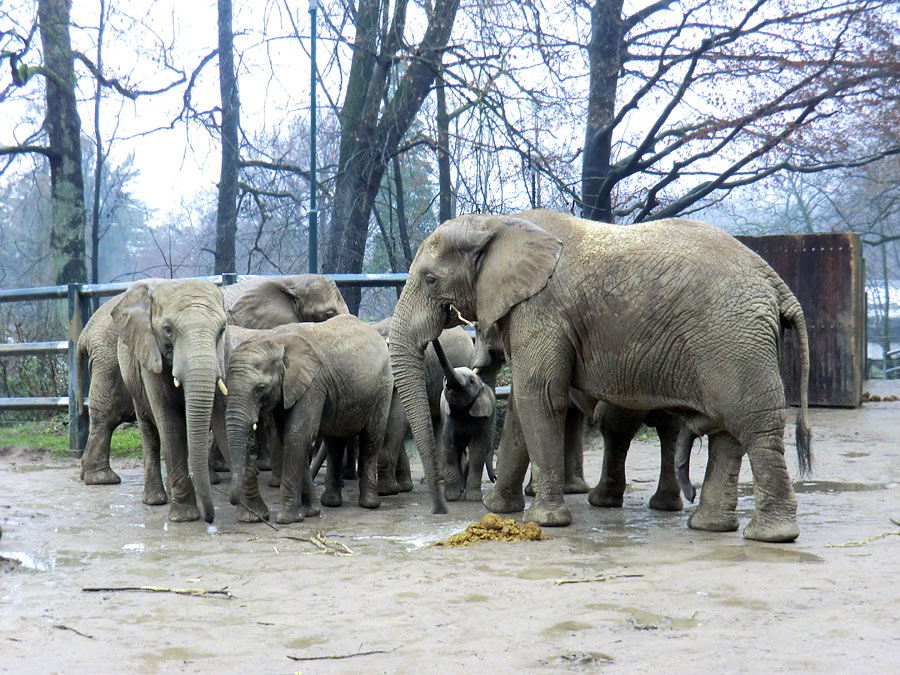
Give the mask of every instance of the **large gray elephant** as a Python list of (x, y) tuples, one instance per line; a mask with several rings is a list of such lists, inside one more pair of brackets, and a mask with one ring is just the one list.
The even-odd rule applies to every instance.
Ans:
[[(497, 322), (510, 364), (519, 432), (532, 464), (536, 496), (525, 518), (543, 525), (568, 525), (572, 517), (563, 500), (563, 454), (565, 422), (572, 387), (588, 398), (635, 410), (668, 409), (682, 414), (689, 428), (711, 428), (710, 456), (699, 505), (688, 522), (692, 528), (719, 531), (737, 530), (737, 478), (743, 453), (748, 454), (754, 474), (755, 512), (743, 536), (766, 541), (790, 541), (798, 537), (797, 504), (784, 457), (785, 396), (779, 369), (783, 325), (797, 329), (801, 358), (801, 404), (796, 427), (800, 470), (806, 470), (810, 459), (806, 396), (809, 367), (806, 327), (800, 304), (771, 267), (730, 235), (708, 224), (679, 218), (620, 227), (538, 209), (510, 217), (483, 215), (464, 216), (443, 224), (420, 245), (395, 313), (389, 342), (394, 374), (421, 455), (435, 513), (446, 512), (425, 395), (423, 352), (429, 341), (464, 317), (487, 326)], [(490, 510), (502, 510), (504, 500), (520, 493), (523, 476), (503, 465), (504, 454), (498, 454), (498, 482), (483, 501)]]
[(234, 348), (228, 366), (229, 397), (227, 401), (226, 422), (232, 465), (232, 503), (238, 506), (238, 519), (250, 522), (268, 516), (268, 509), (258, 493), (255, 470), (247, 466), (247, 433), (258, 420), (261, 411), (281, 407), (287, 412), (282, 428), (284, 452), (281, 486), (281, 506), (276, 516), (278, 523), (292, 523), (318, 512), (309, 466), (310, 453), (317, 440), (324, 439), (328, 453), (326, 488), (320, 502), (326, 506), (340, 506), (342, 502), (340, 469), (345, 443), (353, 436), (360, 434), (360, 463), (359, 504), (365, 508), (378, 508), (380, 500), (376, 487), (377, 455), (384, 438), (393, 387), (387, 348), (383, 339), (372, 326), (351, 315), (342, 315), (321, 323), (288, 324), (249, 338)]
[(202, 518), (212, 523), (214, 516), (208, 467), (208, 440), (215, 397), (226, 394), (223, 380), (229, 345), (222, 292), (213, 283), (200, 280), (162, 280), (151, 288), (144, 284), (133, 284), (110, 310), (118, 335), (117, 353), (123, 381), (132, 398), (142, 435), (144, 454), (144, 484), (143, 501), (148, 504), (163, 504), (168, 500), (161, 474), (160, 447), (165, 458), (172, 498), (168, 518), (173, 521), (188, 521)]
[[(380, 496), (412, 491), (413, 487), (409, 466), (409, 461), (404, 448), (404, 441), (410, 429), (408, 420), (401, 400), (395, 388), (384, 443), (378, 462), (378, 489)], [(426, 379), (426, 391), (432, 428), (440, 439), (441, 433), (441, 422), (440, 401), (444, 375), (433, 346), (429, 343), (424, 356), (424, 364)], [(470, 366), (474, 355), (473, 341), (461, 326), (442, 331), (439, 339), (445, 354), (453, 366)], [(389, 317), (373, 325), (387, 341), (393, 319)]]

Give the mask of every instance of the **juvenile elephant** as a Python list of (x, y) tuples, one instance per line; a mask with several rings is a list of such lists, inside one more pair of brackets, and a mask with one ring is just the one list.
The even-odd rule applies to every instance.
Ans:
[(160, 463), (160, 448), (166, 461), (168, 482), (173, 494), (168, 517), (171, 521), (214, 520), (208, 465), (208, 441), (214, 401), (218, 387), (222, 396), (226, 393), (223, 380), (229, 347), (222, 293), (213, 283), (199, 280), (160, 280), (155, 285), (133, 284), (111, 308), (111, 317), (118, 333), (117, 354), (123, 381), (134, 403), (137, 420), (141, 430), (144, 453), (144, 504), (164, 504), (168, 499), (162, 479)]
[[(794, 327), (799, 337), (801, 360), (801, 405), (796, 429), (799, 464), (804, 471), (810, 460), (806, 397), (809, 367), (807, 331), (799, 303), (778, 275), (759, 257), (728, 234), (710, 225), (685, 219), (671, 219), (620, 227), (537, 209), (510, 217), (483, 215), (464, 216), (444, 223), (420, 245), (395, 313), (389, 342), (395, 377), (421, 454), (435, 512), (446, 512), (424, 392), (423, 351), (428, 342), (463, 316), (485, 325), (497, 323), (510, 364), (517, 424), (532, 463), (536, 496), (525, 518), (543, 525), (569, 525), (572, 517), (563, 500), (563, 446), (570, 387), (591, 398), (634, 410), (668, 409), (684, 416), (689, 428), (711, 426), (710, 457), (699, 506), (688, 521), (692, 528), (720, 531), (737, 529), (737, 477), (743, 453), (748, 454), (755, 477), (755, 512), (743, 535), (766, 541), (790, 541), (798, 537), (797, 504), (784, 458), (785, 397), (779, 370), (782, 325)], [(484, 500), (489, 510), (501, 510), (511, 497), (519, 498), (523, 477), (503, 466), (504, 455), (499, 453), (498, 482)]]
[(229, 324), (255, 329), (265, 329), (296, 322), (320, 322), (341, 314), (348, 314), (349, 310), (333, 279), (316, 273), (275, 277), (258, 277), (223, 287), (223, 295)]
[(444, 462), (444, 492), (447, 500), (482, 500), (481, 486), (486, 459), (493, 445), (493, 431), (496, 421), (496, 401), (493, 389), (468, 367), (462, 366), (454, 368), (443, 351), (439, 341), (435, 339), (433, 346), (444, 373), (445, 382), (440, 401), (441, 417), (441, 444)]
[[(404, 441), (410, 428), (402, 402), (395, 388), (384, 443), (378, 464), (378, 489), (380, 496), (412, 491), (413, 487), (408, 460), (404, 446)], [(433, 347), (430, 343), (425, 351), (426, 390), (432, 427), (440, 439), (442, 426), (440, 407), (440, 400), (443, 384), (443, 371)], [(461, 326), (442, 331), (439, 340), (450, 363), (455, 366), (469, 366), (473, 358), (473, 341)], [(373, 325), (383, 338), (388, 339), (392, 319), (389, 317)]]
[(232, 503), (238, 506), (238, 519), (249, 522), (268, 516), (268, 510), (257, 490), (255, 470), (247, 466), (247, 433), (262, 411), (281, 407), (286, 412), (282, 428), (284, 453), (281, 486), (281, 505), (275, 520), (280, 523), (292, 523), (319, 512), (314, 502), (315, 492), (309, 470), (310, 453), (318, 439), (324, 439), (328, 454), (325, 491), (320, 500), (325, 507), (342, 505), (340, 466), (346, 440), (360, 434), (360, 463), (359, 504), (365, 508), (378, 508), (380, 501), (376, 487), (377, 454), (383, 441), (393, 387), (387, 347), (375, 329), (352, 315), (341, 315), (321, 323), (289, 324), (254, 335), (234, 348), (228, 364), (229, 393), (226, 411), (226, 425), (232, 464)]

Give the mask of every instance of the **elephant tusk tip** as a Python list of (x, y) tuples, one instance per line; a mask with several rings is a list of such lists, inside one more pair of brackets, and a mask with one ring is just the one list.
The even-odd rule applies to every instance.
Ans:
[(256, 431), (257, 429), (257, 423), (253, 423), (252, 428), (253, 431)]
[(226, 396), (228, 395), (228, 391), (226, 386), (222, 379), (220, 378), (217, 382), (218, 387), (222, 394)]
[(175, 387), (178, 388), (180, 387), (180, 383), (177, 377), (173, 377), (173, 382)]

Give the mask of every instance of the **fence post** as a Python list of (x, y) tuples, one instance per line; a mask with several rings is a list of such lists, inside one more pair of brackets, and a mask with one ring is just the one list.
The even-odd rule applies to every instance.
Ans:
[(233, 273), (224, 273), (221, 275), (222, 281), (222, 286), (234, 285), (237, 281), (237, 274), (232, 272)]
[(76, 350), (77, 342), (86, 321), (90, 314), (89, 299), (81, 295), (81, 284), (69, 284), (67, 292), (68, 306), (68, 377), (69, 419), (69, 438), (70, 456), (81, 457), (86, 444), (88, 429), (88, 420), (86, 415), (79, 415), (79, 389), (82, 393), (87, 390), (80, 388), (77, 379), (78, 375), (76, 365)]

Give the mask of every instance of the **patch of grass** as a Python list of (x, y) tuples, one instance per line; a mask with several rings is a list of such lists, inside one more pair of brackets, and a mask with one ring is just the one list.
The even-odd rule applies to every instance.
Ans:
[[(0, 425), (0, 445), (16, 445), (42, 449), (60, 457), (69, 456), (69, 437), (67, 416), (61, 415), (47, 420), (11, 423)], [(138, 458), (142, 456), (142, 449), (140, 432), (136, 424), (124, 424), (113, 433), (111, 441), (111, 458)]]

